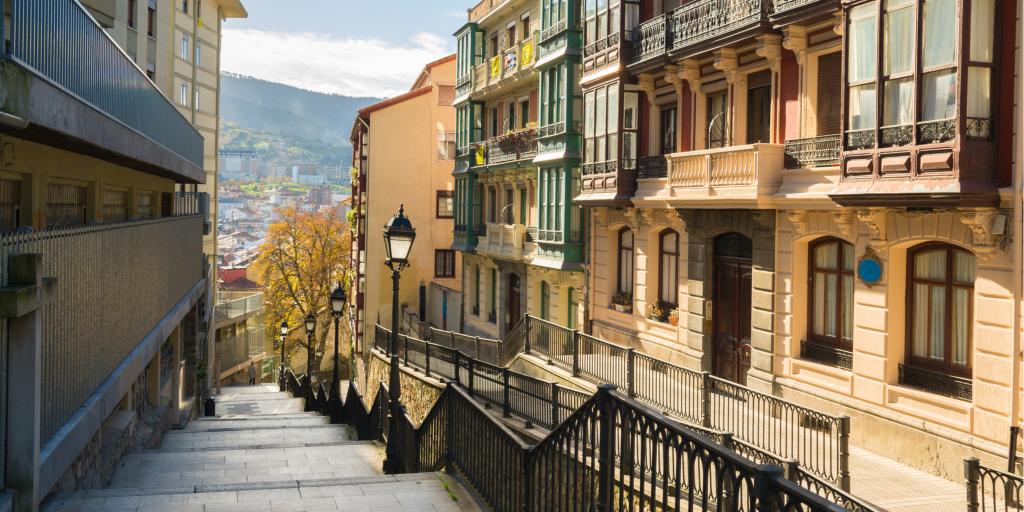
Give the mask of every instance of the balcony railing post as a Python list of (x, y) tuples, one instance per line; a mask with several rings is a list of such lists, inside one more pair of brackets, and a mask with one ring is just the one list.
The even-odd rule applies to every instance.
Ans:
[(607, 384), (600, 384), (597, 391), (597, 405), (599, 413), (598, 490), (597, 512), (611, 512), (614, 492), (615, 454), (614, 416), (612, 398), (610, 394), (611, 390), (615, 389), (615, 385)]
[(636, 395), (635, 390), (635, 380), (636, 376), (635, 371), (635, 350), (629, 347), (626, 351), (626, 379), (627, 393), (630, 398), (635, 398)]
[(475, 360), (471, 358), (467, 360), (467, 372), (468, 388), (470, 396), (474, 396), (473, 395), (475, 388)]
[(754, 467), (754, 496), (756, 500), (756, 512), (778, 512), (779, 510), (777, 499), (773, 492), (773, 482), (777, 479), (783, 478), (783, 468), (774, 464), (760, 464)]
[(524, 324), (523, 333), (523, 338), (524, 353), (528, 355), (531, 353), (530, 331), (532, 323), (532, 319), (530, 316), (526, 315), (523, 320)]
[(454, 349), (452, 358), (453, 366), (453, 378), (456, 384), (460, 383), (460, 357), (461, 353)]
[(404, 364), (407, 368), (409, 365), (409, 337), (405, 334), (403, 344), (403, 358)]
[(557, 382), (551, 382), (551, 421), (552, 429), (559, 424), (559, 387)]
[(579, 338), (577, 330), (574, 329), (570, 331), (571, 340), (572, 366), (572, 375), (575, 377), (579, 376)]
[(839, 483), (842, 490), (848, 492), (850, 491), (850, 451), (849, 447), (850, 425), (850, 416), (843, 415), (839, 417), (838, 427), (839, 443), (839, 455), (838, 459), (839, 467)]
[(425, 349), (424, 347), (425, 355), (425, 373), (427, 377), (431, 377), (431, 343), (425, 343)]
[(979, 512), (979, 492), (978, 492), (980, 480), (980, 463), (979, 459), (973, 457), (964, 460), (964, 471), (967, 500), (967, 512)]
[(474, 340), (474, 347), (475, 353), (474, 357), (477, 359), (480, 359), (480, 344), (481, 346), (480, 337), (475, 335)]
[(712, 424), (711, 411), (711, 388), (710, 383), (711, 381), (709, 372), (701, 372), (701, 410), (702, 426), (706, 428), (711, 428)]
[(503, 409), (502, 414), (504, 418), (509, 418), (511, 415), (510, 392), (510, 371), (507, 367), (502, 369), (503, 391)]

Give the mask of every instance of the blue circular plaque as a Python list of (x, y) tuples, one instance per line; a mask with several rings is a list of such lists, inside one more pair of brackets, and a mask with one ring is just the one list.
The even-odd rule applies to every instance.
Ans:
[(872, 255), (867, 255), (860, 260), (857, 266), (857, 273), (862, 282), (870, 286), (879, 282), (882, 275), (882, 265), (880, 260), (876, 257)]

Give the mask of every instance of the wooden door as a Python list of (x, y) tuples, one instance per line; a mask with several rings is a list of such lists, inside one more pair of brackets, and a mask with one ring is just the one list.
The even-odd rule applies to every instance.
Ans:
[(750, 367), (751, 267), (750, 260), (737, 258), (716, 256), (714, 260), (713, 331), (713, 372), (716, 376), (742, 384), (746, 384), (746, 374)]
[(520, 302), (520, 282), (519, 277), (515, 274), (509, 274), (509, 293), (507, 294), (508, 300), (507, 308), (508, 312), (508, 319), (506, 327), (506, 332), (511, 330), (515, 325), (521, 315)]

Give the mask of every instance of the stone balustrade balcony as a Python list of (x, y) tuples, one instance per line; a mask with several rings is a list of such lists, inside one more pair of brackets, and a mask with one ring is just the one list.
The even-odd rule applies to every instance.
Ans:
[(531, 252), (531, 244), (527, 242), (527, 226), (520, 224), (488, 223), (485, 228), (485, 235), (479, 238), (476, 249), (479, 254), (510, 260), (521, 261)]
[(730, 201), (755, 201), (760, 198), (777, 192), (781, 181), (784, 159), (783, 145), (758, 143), (670, 154), (666, 155), (667, 169), (664, 177), (640, 178), (636, 198), (640, 201), (654, 201), (676, 203)]

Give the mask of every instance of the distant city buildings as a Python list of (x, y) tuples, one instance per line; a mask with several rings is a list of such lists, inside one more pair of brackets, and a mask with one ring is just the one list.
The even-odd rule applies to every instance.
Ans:
[(218, 152), (218, 166), (220, 170), (220, 178), (224, 180), (253, 181), (258, 180), (258, 158), (255, 151), (247, 150), (225, 149)]

